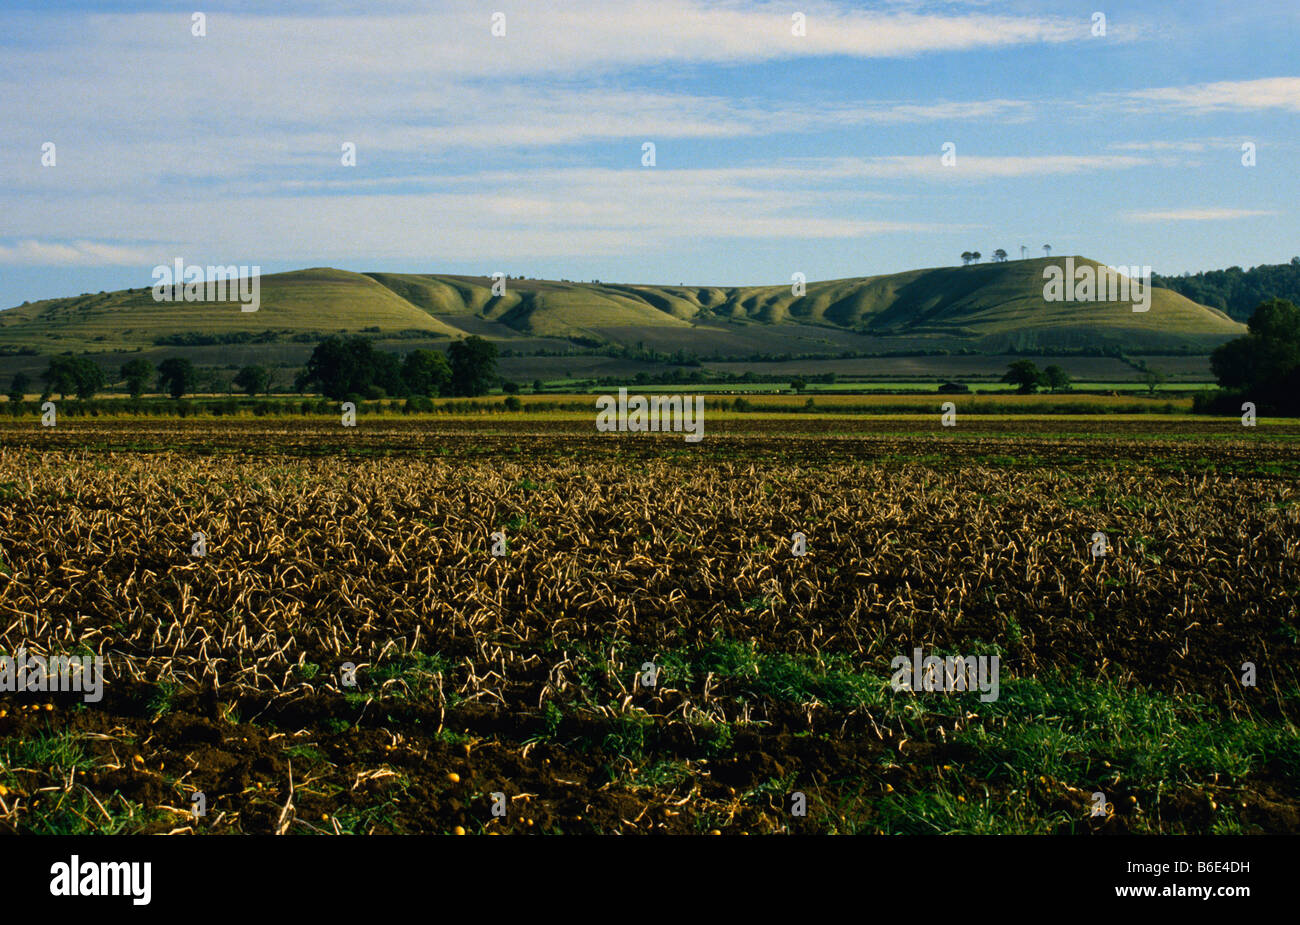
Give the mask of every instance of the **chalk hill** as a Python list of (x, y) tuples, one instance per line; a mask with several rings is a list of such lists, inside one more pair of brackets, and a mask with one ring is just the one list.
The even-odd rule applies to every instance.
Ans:
[[(807, 283), (803, 295), (792, 294), (791, 286), (723, 287), (585, 283), (510, 278), (503, 296), (493, 296), (491, 279), (482, 277), (354, 272), (320, 268), (263, 276), (260, 309), (246, 314), (233, 303), (160, 303), (144, 288), (45, 300), (0, 312), (0, 347), (32, 347), (44, 353), (66, 350), (117, 350), (156, 344), (159, 338), (239, 336), (304, 340), (341, 331), (449, 339), (472, 333), (503, 340), (563, 338), (647, 346), (705, 354), (728, 351), (738, 344), (766, 345), (774, 352), (798, 351), (817, 339), (837, 350), (929, 346), (991, 353), (1048, 348), (1208, 349), (1245, 331), (1243, 324), (1167, 289), (1153, 289), (1149, 311), (1133, 312), (1129, 302), (1048, 302), (1043, 299), (1044, 269), (1067, 258), (1054, 257)], [(1075, 266), (1100, 264), (1073, 256)]]

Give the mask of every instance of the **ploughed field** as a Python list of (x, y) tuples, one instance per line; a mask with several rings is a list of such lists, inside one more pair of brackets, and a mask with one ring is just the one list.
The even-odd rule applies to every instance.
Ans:
[[(63, 420), (55, 428), (0, 423), (0, 650), (103, 656), (102, 700), (75, 692), (0, 692), (0, 828), (18, 832), (623, 833), (1300, 832), (1299, 425), (1180, 418), (978, 420), (942, 429), (936, 416), (919, 419), (709, 418), (699, 445), (672, 434), (594, 434), (590, 419), (361, 419), (357, 428), (298, 420)], [(997, 699), (970, 692), (894, 690), (893, 659), (922, 655), (998, 656)], [(1109, 549), (1093, 556), (1098, 531)]]

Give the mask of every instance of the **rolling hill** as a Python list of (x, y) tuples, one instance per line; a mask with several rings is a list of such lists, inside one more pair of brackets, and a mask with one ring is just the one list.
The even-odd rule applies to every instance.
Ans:
[[(44, 300), (0, 312), (0, 350), (48, 353), (64, 351), (117, 352), (177, 345), (206, 346), (256, 338), (258, 343), (306, 343), (334, 332), (368, 332), (380, 337), (443, 341), (475, 333), (523, 350), (576, 342), (620, 344), (707, 355), (769, 352), (794, 354), (928, 349), (996, 353), (1008, 351), (1080, 349), (1207, 350), (1244, 332), (1244, 326), (1220, 312), (1165, 289), (1153, 289), (1149, 311), (1135, 313), (1128, 302), (1047, 302), (1043, 296), (1044, 269), (1068, 259), (1055, 257), (807, 283), (805, 293), (795, 296), (788, 285), (757, 287), (670, 286), (508, 279), (505, 296), (492, 296), (492, 280), (482, 277), (354, 272), (320, 268), (263, 276), (259, 312), (241, 312), (234, 303), (155, 302), (148, 288)], [(1101, 266), (1074, 256), (1075, 265)]]
[(374, 327), (385, 333), (416, 328), (449, 338), (460, 334), (365, 275), (338, 270), (319, 268), (261, 277), (261, 306), (258, 312), (241, 312), (238, 305), (228, 302), (156, 302), (148, 287), (35, 302), (0, 313), (0, 344), (26, 344), (47, 352), (59, 349), (89, 349), (148, 345), (168, 336), (191, 334), (226, 335), (244, 331), (254, 335), (271, 331), (283, 334), (315, 334), (341, 328)]

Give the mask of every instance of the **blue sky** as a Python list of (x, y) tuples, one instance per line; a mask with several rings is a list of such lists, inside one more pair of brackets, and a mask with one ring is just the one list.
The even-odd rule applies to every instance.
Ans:
[[(0, 307), (51, 296), (150, 285), (153, 266), (170, 263), (259, 265), (264, 273), (310, 266), (718, 285), (787, 283), (795, 271), (812, 281), (958, 263), (964, 250), (1072, 254), (1169, 273), (1287, 261), (1299, 251), (1300, 6), (1292, 2), (1228, 3), (987, 2), (775, 3), (609, 0), (593, 3), (201, 3), (207, 35), (192, 36), (192, 5), (43, 2), (7, 2), (0, 12)], [(342, 143), (357, 145), (357, 166), (341, 165)], [(642, 143), (655, 143), (656, 166), (642, 167)], [(491, 36), (491, 16), (505, 13), (505, 36)], [(40, 164), (45, 142), (55, 143), (55, 166)], [(795, 11), (806, 16), (806, 35), (791, 34)], [(1256, 165), (1242, 165), (1245, 143), (1256, 145)], [(1105, 14), (1105, 35), (1094, 35), (1094, 13)], [(940, 159), (951, 141), (956, 164)]]

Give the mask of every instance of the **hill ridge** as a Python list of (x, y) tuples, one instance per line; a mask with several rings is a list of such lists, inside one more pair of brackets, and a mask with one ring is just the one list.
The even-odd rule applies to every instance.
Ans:
[(245, 313), (229, 303), (154, 302), (148, 287), (40, 301), (0, 312), (0, 348), (56, 352), (61, 349), (124, 349), (189, 338), (276, 337), (301, 341), (338, 332), (449, 339), (478, 334), (503, 340), (557, 339), (589, 343), (676, 345), (696, 351), (737, 337), (754, 339), (761, 328), (834, 347), (848, 340), (901, 341), (982, 352), (1031, 349), (1088, 349), (1127, 345), (1149, 349), (1206, 350), (1243, 332), (1245, 327), (1221, 312), (1166, 289), (1152, 288), (1149, 311), (1135, 313), (1127, 302), (1048, 302), (1043, 297), (1043, 272), (1049, 266), (1104, 266), (1077, 254), (1056, 257), (908, 270), (898, 273), (807, 282), (800, 293), (788, 285), (745, 286), (667, 285), (506, 278), (504, 294), (494, 294), (491, 278), (451, 274), (361, 273), (324, 266), (261, 276), (261, 309)]

